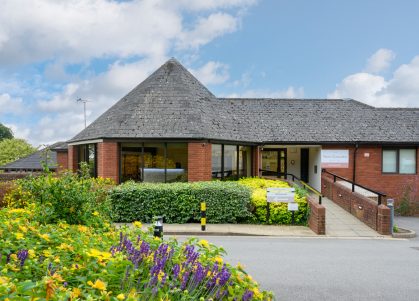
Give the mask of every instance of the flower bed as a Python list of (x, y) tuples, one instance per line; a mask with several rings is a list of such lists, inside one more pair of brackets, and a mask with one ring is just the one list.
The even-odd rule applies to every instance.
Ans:
[[(267, 212), (267, 188), (282, 187), (290, 187), (290, 185), (286, 182), (278, 180), (271, 180), (260, 178), (243, 178), (238, 181), (241, 185), (247, 186), (252, 189), (251, 201), (253, 218), (253, 222), (258, 223), (291, 224), (292, 220), (292, 213), (288, 209), (288, 203), (270, 203), (270, 217), (269, 221), (266, 220)], [(295, 212), (295, 224), (299, 224), (306, 225), (308, 218), (308, 206), (306, 197), (308, 192), (303, 189), (295, 186), (296, 191), (295, 196), (295, 201), (299, 206), (298, 211)]]
[(7, 208), (0, 210), (0, 235), (2, 239), (0, 243), (0, 300), (226, 300), (272, 300), (271, 292), (260, 291), (258, 284), (239, 266), (235, 267), (223, 262), (223, 250), (203, 240), (191, 239), (181, 244), (174, 240), (164, 241), (154, 238), (148, 233), (141, 231), (137, 222), (134, 227), (115, 230), (105, 223), (103, 228), (95, 228), (82, 225), (70, 225), (64, 222), (53, 224), (42, 224), (34, 219), (34, 204), (29, 204), (27, 209), (11, 209)]

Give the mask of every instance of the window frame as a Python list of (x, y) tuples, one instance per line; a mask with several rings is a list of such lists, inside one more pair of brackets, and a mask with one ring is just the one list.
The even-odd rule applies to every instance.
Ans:
[[(385, 175), (416, 175), (418, 172), (417, 167), (418, 169), (417, 155), (417, 151), (418, 153), (417, 147), (384, 147), (382, 148), (381, 157), (381, 173)], [(400, 173), (400, 151), (403, 150), (415, 150), (415, 157), (414, 155), (415, 161), (415, 171), (412, 173)], [(385, 172), (383, 171), (384, 163), (384, 151), (396, 151), (396, 171), (394, 172)]]

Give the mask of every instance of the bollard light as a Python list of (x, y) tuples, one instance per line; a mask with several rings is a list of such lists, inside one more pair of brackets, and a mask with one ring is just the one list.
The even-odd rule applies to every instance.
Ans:
[(391, 236), (393, 234), (394, 220), (394, 199), (387, 199), (387, 207), (391, 208), (390, 209), (390, 232)]
[(154, 217), (155, 222), (154, 223), (154, 236), (157, 237), (162, 238), (163, 236), (163, 217), (161, 216), (158, 216)]

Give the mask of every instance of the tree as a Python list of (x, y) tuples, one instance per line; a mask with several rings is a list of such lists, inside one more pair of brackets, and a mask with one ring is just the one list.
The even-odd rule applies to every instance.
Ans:
[(0, 166), (17, 160), (33, 153), (37, 150), (35, 148), (24, 140), (22, 139), (5, 139), (0, 142)]
[(0, 124), (0, 141), (4, 140), (5, 139), (13, 139), (13, 134), (11, 129), (5, 126), (1, 123)]

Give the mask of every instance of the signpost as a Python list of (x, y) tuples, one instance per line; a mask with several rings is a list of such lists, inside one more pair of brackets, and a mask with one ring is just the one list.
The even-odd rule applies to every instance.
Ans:
[(267, 223), (269, 222), (270, 214), (270, 203), (278, 203), (276, 202), (284, 203), (288, 203), (288, 211), (292, 211), (292, 224), (294, 224), (294, 212), (299, 210), (298, 209), (298, 204), (294, 202), (295, 190), (295, 188), (290, 188), (286, 187), (282, 188), (267, 188), (267, 218), (266, 216)]

